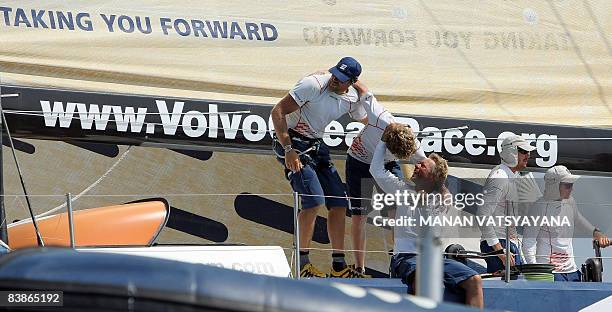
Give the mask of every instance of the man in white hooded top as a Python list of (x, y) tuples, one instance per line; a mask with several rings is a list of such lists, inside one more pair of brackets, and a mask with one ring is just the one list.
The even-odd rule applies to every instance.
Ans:
[[(477, 212), (477, 216), (488, 218), (492, 216), (499, 216), (514, 215), (518, 214), (518, 194), (515, 183), (515, 179), (519, 177), (519, 171), (527, 167), (527, 161), (531, 153), (535, 148), (527, 143), (521, 136), (513, 135), (506, 138), (502, 141), (500, 154), (502, 163), (491, 170), (483, 188), (484, 198), (484, 204), (478, 207)], [(488, 253), (502, 249), (507, 248), (507, 243), (505, 239), (506, 231), (505, 227), (499, 226), (491, 226), (484, 223), (480, 226), (481, 234), (481, 243), (480, 248), (483, 253)], [(515, 256), (510, 259), (511, 266), (520, 264), (522, 262), (517, 244), (518, 240), (518, 235), (515, 227), (510, 227), (510, 250)], [(487, 272), (491, 273), (503, 270), (505, 266), (505, 254), (494, 257), (489, 257), (485, 258), (487, 265)]]
[(544, 177), (545, 185), (544, 196), (534, 203), (528, 214), (532, 216), (538, 216), (547, 218), (567, 216), (570, 226), (533, 226), (525, 227), (523, 244), (522, 248), (526, 263), (530, 264), (537, 263), (548, 263), (556, 265), (553, 271), (555, 281), (581, 281), (581, 273), (575, 264), (573, 249), (573, 238), (576, 233), (586, 233), (599, 243), (602, 248), (610, 245), (609, 238), (588, 221), (578, 210), (575, 200), (571, 195), (574, 184), (581, 176), (571, 174), (565, 166), (560, 165), (548, 169)]

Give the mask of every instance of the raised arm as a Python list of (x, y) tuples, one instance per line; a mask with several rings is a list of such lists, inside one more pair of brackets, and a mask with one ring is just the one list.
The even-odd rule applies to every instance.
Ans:
[(368, 87), (360, 80), (357, 80), (356, 82), (351, 85), (357, 90), (360, 99), (369, 91)]
[(409, 158), (409, 162), (413, 164), (415, 164), (423, 160), (427, 157), (424, 152), (422, 148), (422, 144), (420, 144), (420, 141), (416, 140), (418, 145), (418, 147), (415, 153)]
[[(367, 99), (366, 94), (371, 94), (366, 86), (359, 80), (352, 85), (357, 91), (358, 93), (358, 103), (360, 107), (361, 105), (361, 110), (363, 110), (363, 112), (371, 111), (371, 103), (365, 103), (366, 97)], [(368, 123), (368, 120), (367, 113), (364, 119), (358, 120), (365, 125), (369, 124)]]
[(377, 146), (375, 151), (373, 157), (370, 167), (370, 172), (377, 183), (386, 193), (393, 193), (399, 190), (405, 190), (412, 189), (408, 184), (400, 179), (389, 171), (385, 169), (384, 164), (384, 157), (387, 149), (384, 141), (380, 141)]

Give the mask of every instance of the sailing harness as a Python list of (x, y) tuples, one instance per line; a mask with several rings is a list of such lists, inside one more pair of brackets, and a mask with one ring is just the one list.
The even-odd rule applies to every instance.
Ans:
[[(293, 144), (295, 142), (300, 142), (309, 146), (305, 149), (300, 151), (300, 150), (294, 147), (301, 161), (303, 155), (310, 158), (315, 155), (318, 151), (322, 142), (322, 139), (310, 138), (305, 136), (290, 128), (288, 131), (290, 137), (293, 145), (297, 146), (299, 144)], [(275, 133), (273, 139), (274, 148), (273, 149), (275, 154), (278, 158), (285, 159), (285, 154), (280, 155), (276, 149), (276, 145), (283, 147)], [(312, 152), (311, 156), (308, 154)], [(312, 159), (309, 160), (312, 161)]]
[[(292, 144), (293, 149), (297, 152), (299, 159), (303, 166), (311, 165), (320, 166), (323, 164), (317, 161), (318, 160), (317, 156), (322, 143), (322, 139), (310, 138), (303, 135), (292, 129), (289, 129), (288, 131)], [(285, 156), (283, 152), (284, 148), (278, 138), (274, 134), (273, 141), (273, 150), (276, 156), (284, 161)], [(289, 180), (293, 173), (285, 167), (285, 177)], [(331, 165), (329, 162), (327, 165)]]

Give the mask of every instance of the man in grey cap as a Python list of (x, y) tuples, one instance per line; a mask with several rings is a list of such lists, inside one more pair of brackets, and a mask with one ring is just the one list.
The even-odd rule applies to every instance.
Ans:
[[(482, 217), (514, 215), (518, 214), (518, 208), (516, 204), (518, 200), (518, 193), (514, 180), (519, 177), (519, 171), (526, 168), (530, 154), (535, 148), (525, 141), (521, 136), (511, 135), (503, 140), (501, 147), (501, 164), (491, 170), (483, 188), (484, 198), (484, 204), (478, 207), (477, 216)], [(480, 250), (484, 253), (495, 251), (506, 248), (510, 248), (511, 253), (516, 255), (510, 259), (511, 266), (522, 263), (518, 247), (517, 248), (518, 235), (515, 227), (510, 227), (510, 243), (506, 242), (505, 236), (506, 230), (504, 226), (490, 226), (485, 222), (480, 226), (481, 234)], [(506, 260), (505, 253), (496, 257), (489, 257), (485, 258), (487, 265), (487, 272), (493, 273), (504, 269)]]
[(548, 169), (544, 177), (545, 185), (544, 196), (538, 200), (530, 210), (529, 215), (549, 218), (554, 217), (567, 217), (571, 226), (534, 226), (525, 227), (523, 235), (524, 236), (522, 249), (525, 256), (526, 263), (546, 263), (554, 264), (554, 271), (555, 281), (581, 281), (581, 273), (574, 260), (573, 239), (576, 233), (584, 233), (597, 241), (602, 248), (610, 245), (610, 239), (592, 224), (578, 211), (576, 203), (571, 194), (574, 184), (581, 176), (571, 174), (565, 166), (560, 165)]

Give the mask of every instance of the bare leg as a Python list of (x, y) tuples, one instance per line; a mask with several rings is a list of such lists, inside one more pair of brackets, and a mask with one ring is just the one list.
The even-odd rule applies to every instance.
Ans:
[(459, 286), (465, 290), (466, 296), (466, 303), (467, 305), (483, 309), (484, 304), (482, 284), (482, 280), (479, 275), (475, 275), (459, 284)]
[(365, 268), (365, 245), (366, 239), (365, 230), (365, 226), (367, 218), (367, 215), (353, 215), (351, 225), (352, 245), (354, 250), (355, 260), (356, 267)]
[[(328, 218), (327, 227), (329, 238), (331, 242), (332, 248), (334, 253), (344, 253), (344, 240), (345, 222), (346, 208), (342, 207), (330, 207), (328, 214)], [(312, 231), (311, 236), (312, 238)]]
[(307, 209), (303, 209), (300, 211), (298, 217), (300, 234), (299, 232), (300, 248), (301, 251), (308, 251), (312, 238), (314, 230), (315, 222), (319, 209), (324, 206), (320, 205), (315, 207)]
[[(387, 212), (387, 217), (390, 218), (395, 219), (396, 215), (396, 210), (394, 207), (393, 209), (389, 209)], [(394, 241), (394, 230), (392, 227), (391, 232), (391, 237), (393, 243)]]

